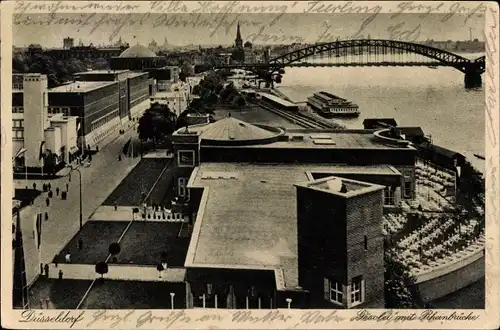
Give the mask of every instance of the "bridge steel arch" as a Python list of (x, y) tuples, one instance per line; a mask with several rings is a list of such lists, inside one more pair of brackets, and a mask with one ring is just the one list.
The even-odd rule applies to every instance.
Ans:
[(267, 64), (273, 74), (281, 68), (285, 67), (290, 64), (305, 58), (316, 55), (321, 53), (334, 51), (345, 48), (368, 47), (390, 48), (395, 49), (404, 50), (408, 52), (419, 54), (429, 58), (434, 59), (440, 62), (444, 65), (453, 67), (462, 72), (467, 74), (468, 66), (472, 63), (479, 65), (480, 74), (484, 73), (485, 66), (484, 56), (473, 61), (453, 53), (425, 45), (408, 42), (391, 40), (377, 39), (360, 39), (358, 40), (351, 40), (314, 44), (277, 57), (269, 60)]

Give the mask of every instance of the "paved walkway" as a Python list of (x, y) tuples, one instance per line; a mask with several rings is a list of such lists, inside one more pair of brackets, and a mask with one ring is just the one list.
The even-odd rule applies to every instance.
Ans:
[[(118, 280), (141, 281), (175, 282), (182, 282), (185, 280), (186, 270), (185, 268), (168, 268), (162, 272), (160, 279), (159, 273), (155, 266), (140, 266), (121, 264), (108, 264), (108, 273), (103, 276), (107, 279)], [(60, 269), (62, 270), (64, 279), (93, 280), (101, 276), (95, 272), (95, 265), (77, 264), (58, 264), (56, 268), (54, 263), (49, 265), (49, 278), (58, 278)]]
[[(27, 277), (28, 283), (33, 283), (40, 271), (39, 258), (33, 235), (34, 218), (38, 212), (49, 212), (49, 221), (43, 221), (41, 263), (51, 262), (55, 254), (63, 248), (79, 229), (79, 186), (78, 173), (74, 172), (72, 176), (72, 181), (68, 183), (68, 177), (51, 180), (52, 189), (58, 186), (62, 188), (69, 184), (68, 200), (62, 200), (57, 195), (51, 199), (49, 208), (44, 204), (48, 193), (43, 193), (35, 200), (34, 205), (23, 208), (21, 214)], [(113, 190), (139, 162), (140, 158), (131, 159), (125, 156), (120, 163), (117, 159), (124, 143), (136, 133), (130, 129), (124, 135), (114, 132), (108, 138), (108, 146), (101, 145), (100, 152), (93, 156), (92, 166), (80, 168), (82, 176), (83, 216), (84, 222), (90, 217), (92, 212), (102, 203)], [(41, 180), (30, 180), (29, 185), (36, 181), (38, 186), (43, 185)]]
[[(133, 214), (132, 211), (135, 206), (117, 206), (117, 209), (115, 210), (114, 206), (100, 206), (91, 216), (90, 220), (95, 221), (126, 221), (134, 219), (136, 221), (145, 221), (142, 218), (143, 209), (141, 208), (139, 214)], [(160, 211), (155, 212), (149, 209), (146, 213), (147, 215), (151, 215), (151, 218), (146, 220), (148, 222), (189, 222), (189, 216), (183, 216), (179, 213), (171, 213)], [(155, 218), (152, 217), (155, 215)]]

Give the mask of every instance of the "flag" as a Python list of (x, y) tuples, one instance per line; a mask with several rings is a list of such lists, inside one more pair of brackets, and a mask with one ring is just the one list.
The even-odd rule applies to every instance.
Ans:
[(27, 150), (26, 148), (20, 148), (18, 152), (15, 154), (14, 159), (25, 153)]
[(79, 131), (81, 127), (81, 123), (78, 123), (77, 128), (77, 133)]
[(13, 282), (13, 307), (19, 309), (28, 309), (29, 307), (28, 287), (27, 282), (25, 267), (24, 253), (23, 244), (23, 240), (21, 228), (20, 212), (17, 212), (16, 224), (15, 241), (14, 275)]
[(43, 147), (45, 143), (45, 141), (41, 141), (40, 145), (39, 154), (39, 159), (40, 161), (43, 157)]

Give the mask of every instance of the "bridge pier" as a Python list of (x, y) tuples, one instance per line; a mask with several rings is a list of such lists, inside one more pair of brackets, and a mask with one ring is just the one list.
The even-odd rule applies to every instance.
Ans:
[(482, 80), (481, 73), (482, 73), (480, 65), (478, 63), (472, 62), (473, 63), (468, 63), (465, 67), (464, 74), (465, 72), (464, 81), (465, 87), (466, 89), (477, 88), (482, 86)]
[(477, 72), (466, 72), (464, 78), (464, 82), (466, 90), (467, 89), (478, 88), (482, 86), (482, 80), (481, 73)]

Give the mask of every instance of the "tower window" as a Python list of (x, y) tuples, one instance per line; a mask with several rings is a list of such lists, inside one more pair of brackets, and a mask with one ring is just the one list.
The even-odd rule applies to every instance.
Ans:
[(353, 278), (351, 285), (351, 290), (350, 294), (351, 296), (350, 298), (352, 306), (354, 306), (363, 302), (364, 300), (364, 282), (361, 275), (357, 277)]
[(332, 280), (325, 278), (325, 299), (326, 299), (336, 304), (342, 305), (343, 303), (343, 287), (341, 283), (336, 281), (332, 281)]
[(188, 151), (178, 151), (178, 162), (179, 166), (195, 166), (195, 155), (194, 151), (186, 150)]

